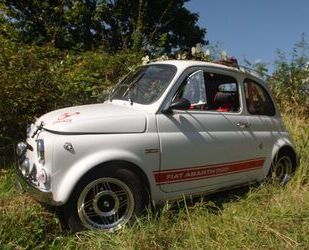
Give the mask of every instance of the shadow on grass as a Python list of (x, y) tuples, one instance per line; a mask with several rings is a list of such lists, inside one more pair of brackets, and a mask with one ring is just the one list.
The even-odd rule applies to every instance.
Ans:
[(177, 201), (172, 202), (170, 210), (174, 212), (178, 212), (180, 210), (186, 207), (191, 208), (199, 204), (200, 204), (209, 212), (215, 214), (220, 214), (224, 209), (224, 204), (238, 201), (247, 197), (249, 191), (260, 186), (258, 182), (257, 184), (249, 185), (228, 190), (218, 192), (202, 196), (188, 197), (184, 200), (184, 199)]

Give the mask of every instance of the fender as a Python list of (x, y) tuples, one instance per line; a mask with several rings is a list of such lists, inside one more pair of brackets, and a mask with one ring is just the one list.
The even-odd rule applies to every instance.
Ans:
[(291, 148), (294, 152), (296, 154), (294, 146), (292, 140), (287, 138), (288, 137), (281, 137), (275, 142), (273, 147), (272, 150), (271, 155), (270, 162), (266, 165), (264, 175), (265, 173), (265, 176), (269, 173), (271, 165), (272, 162), (275, 157), (279, 151), (282, 147), (287, 146)]
[[(95, 167), (105, 162), (117, 160), (121, 160), (130, 162), (138, 166), (142, 167), (143, 165), (142, 159), (141, 159), (135, 154), (131, 152), (123, 150), (103, 150), (105, 151), (100, 151), (81, 159), (68, 169), (68, 171), (64, 173), (64, 175), (61, 179), (61, 181), (54, 186), (53, 195), (54, 200), (62, 204), (66, 203), (78, 182), (86, 173)], [(148, 178), (150, 177), (145, 173)]]

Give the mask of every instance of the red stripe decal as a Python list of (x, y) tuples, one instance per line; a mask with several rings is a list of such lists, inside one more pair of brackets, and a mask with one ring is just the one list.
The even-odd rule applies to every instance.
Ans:
[(158, 171), (154, 171), (154, 175), (156, 184), (168, 184), (172, 183), (188, 181), (200, 179), (204, 179), (214, 177), (236, 173), (262, 168), (266, 158), (258, 158), (260, 159), (255, 159), (244, 161), (228, 163), (200, 166), (187, 168), (168, 170)]

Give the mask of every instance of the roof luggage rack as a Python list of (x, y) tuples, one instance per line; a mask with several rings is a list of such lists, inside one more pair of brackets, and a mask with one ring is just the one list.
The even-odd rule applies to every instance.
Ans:
[(237, 59), (234, 57), (229, 57), (231, 58), (222, 59), (214, 61), (212, 62), (214, 63), (223, 65), (236, 68), (239, 69), (240, 69)]

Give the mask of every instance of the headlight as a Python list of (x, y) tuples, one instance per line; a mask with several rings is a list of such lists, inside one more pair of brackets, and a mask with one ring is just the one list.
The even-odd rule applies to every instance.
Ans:
[(25, 152), (27, 148), (27, 144), (23, 142), (19, 142), (21, 143), (18, 143), (16, 149), (16, 153), (19, 157), (23, 155)]
[(45, 162), (45, 150), (44, 141), (42, 139), (38, 139), (37, 142), (37, 151), (38, 161), (42, 164), (46, 163)]

